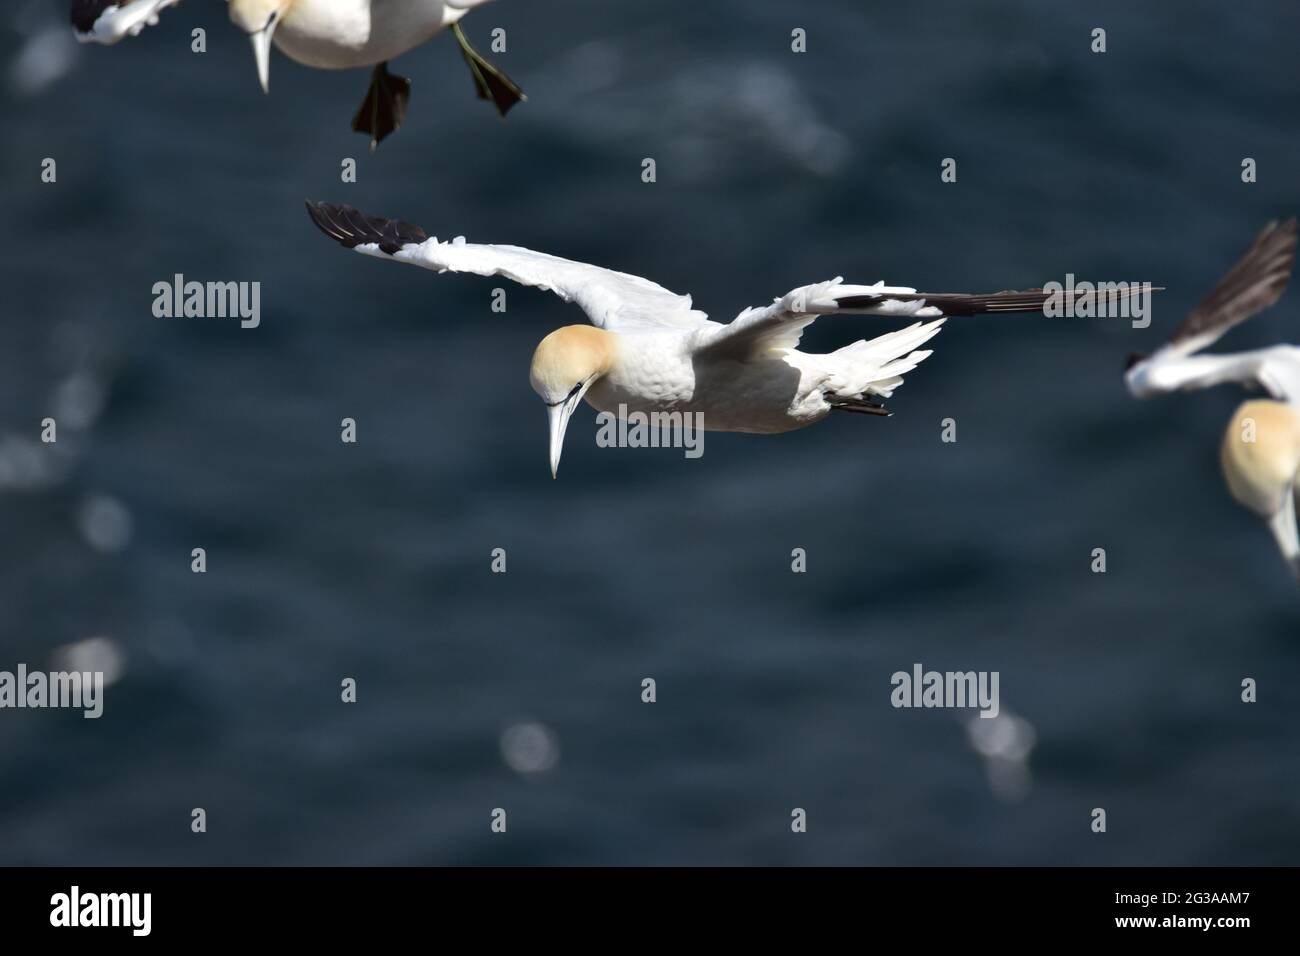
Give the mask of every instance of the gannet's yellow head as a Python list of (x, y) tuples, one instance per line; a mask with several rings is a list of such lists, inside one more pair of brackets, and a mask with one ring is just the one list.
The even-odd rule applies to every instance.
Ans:
[(1225, 433), (1221, 448), (1221, 461), (1226, 483), (1234, 500), (1267, 521), (1285, 558), (1295, 574), (1300, 578), (1300, 534), (1296, 527), (1294, 499), (1297, 476), (1300, 471), (1300, 412), (1285, 403), (1268, 400), (1254, 400), (1243, 403), (1237, 410)]
[(272, 39), (275, 29), (288, 13), (295, 0), (229, 0), (229, 15), (232, 22), (251, 37), (259, 79), (264, 92), (269, 92), (269, 62)]
[(591, 386), (611, 370), (614, 360), (615, 336), (594, 326), (564, 326), (545, 337), (534, 352), (530, 372), (530, 384), (547, 405), (550, 424), (550, 461), (553, 478), (557, 473), (565, 431), (571, 414)]

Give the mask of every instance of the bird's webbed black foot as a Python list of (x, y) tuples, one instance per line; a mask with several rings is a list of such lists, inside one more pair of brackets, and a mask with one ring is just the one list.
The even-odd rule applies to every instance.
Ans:
[(382, 140), (401, 126), (409, 102), (411, 83), (409, 79), (389, 72), (386, 61), (377, 65), (372, 72), (371, 82), (365, 98), (352, 122), (353, 130), (370, 135), (370, 149), (375, 149)]
[(513, 106), (527, 98), (521, 89), (504, 73), (480, 55), (470, 44), (458, 24), (453, 24), (451, 28), (471, 73), (478, 98), (492, 101), (500, 115), (504, 117)]

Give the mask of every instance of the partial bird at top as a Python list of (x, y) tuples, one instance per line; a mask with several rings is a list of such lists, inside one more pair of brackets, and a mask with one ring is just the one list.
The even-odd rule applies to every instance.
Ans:
[(82, 42), (92, 42), (108, 45), (115, 44), (127, 36), (137, 36), (145, 27), (157, 24), (160, 12), (168, 7), (178, 4), (181, 0), (71, 0), (71, 21), (76, 38)]
[(1295, 499), (1300, 462), (1300, 349), (1288, 343), (1246, 352), (1223, 354), (1198, 354), (1234, 327), (1276, 303), (1283, 293), (1293, 269), (1297, 239), (1297, 222), (1294, 217), (1282, 223), (1268, 223), (1251, 246), (1180, 325), (1168, 342), (1150, 356), (1132, 356), (1124, 380), (1136, 398), (1230, 383), (1266, 392), (1271, 399), (1247, 401), (1237, 409), (1221, 444), (1221, 461), (1227, 485), (1234, 499), (1267, 522), (1289, 566), (1300, 580), (1300, 534), (1296, 526)]
[[(401, 126), (410, 96), (411, 80), (388, 72), (387, 61), (424, 43), (449, 28), (458, 44), (479, 98), (491, 101), (502, 117), (525, 96), (515, 83), (471, 46), (459, 24), (464, 15), (490, 0), (229, 0), (229, 18), (251, 38), (259, 81), (264, 91), (269, 90), (270, 51), (273, 44), (293, 60), (318, 69), (373, 67), (369, 89), (352, 122), (352, 129), (369, 135), (372, 148)], [(180, 0), (72, 0), (72, 21), (78, 40), (112, 44), (157, 22), (159, 13)]]
[[(308, 202), (309, 215), (321, 230), (340, 243), (363, 254), (410, 263), (439, 272), (466, 272), (484, 276), (500, 275), (519, 283), (549, 290), (581, 307), (593, 325), (563, 326), (542, 339), (533, 356), (529, 382), (548, 407), (551, 472), (555, 476), (569, 419), (583, 398), (597, 409), (623, 417), (631, 413), (679, 412), (699, 415), (705, 430), (775, 434), (807, 426), (837, 410), (887, 416), (883, 403), (930, 351), (919, 348), (937, 333), (946, 315), (1040, 311), (1052, 294), (1039, 289), (981, 295), (920, 293), (909, 287), (846, 285), (839, 278), (797, 288), (765, 307), (745, 309), (729, 325), (711, 321), (686, 296), (678, 295), (646, 279), (513, 246), (470, 244), (460, 238), (441, 243), (410, 223), (368, 216), (348, 206)], [(929, 320), (822, 355), (798, 350), (802, 331), (821, 316), (839, 312)]]
[(230, 19), (252, 38), (260, 82), (268, 90), (270, 47), (273, 41), (282, 52), (304, 65), (324, 69), (345, 69), (373, 65), (371, 86), (353, 121), (353, 129), (370, 135), (372, 148), (402, 123), (410, 93), (410, 79), (388, 73), (387, 61), (421, 44), (450, 27), (471, 74), (478, 97), (492, 102), (502, 117), (525, 96), (513, 81), (479, 54), (465, 37), (458, 22), (470, 11), (489, 0), (230, 0)]

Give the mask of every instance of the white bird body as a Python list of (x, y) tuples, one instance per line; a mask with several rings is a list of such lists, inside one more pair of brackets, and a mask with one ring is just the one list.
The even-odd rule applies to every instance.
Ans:
[[(792, 348), (775, 348), (747, 354), (714, 354), (699, 345), (716, 323), (701, 322), (700, 328), (681, 332), (634, 332), (619, 334), (612, 368), (586, 391), (585, 400), (597, 410), (612, 413), (675, 411), (697, 415), (705, 430), (771, 434), (797, 429), (815, 423), (831, 413), (833, 399), (850, 400), (869, 395), (886, 399), (901, 382), (900, 376), (931, 354), (914, 349), (937, 333), (942, 318), (827, 354), (811, 354)], [(909, 355), (910, 361), (899, 360), (901, 355)]]
[(229, 0), (229, 15), (233, 23), (250, 37), (260, 85), (268, 92), (272, 46), (296, 61), (312, 68), (336, 70), (374, 67), (367, 95), (353, 120), (353, 130), (370, 134), (372, 148), (401, 126), (410, 96), (411, 80), (388, 72), (387, 61), (425, 43), (449, 27), (458, 43), (480, 99), (491, 100), (502, 117), (525, 96), (508, 77), (474, 50), (458, 24), (468, 11), (491, 0)]
[[(840, 279), (799, 287), (765, 307), (746, 309), (729, 324), (715, 322), (693, 307), (690, 299), (639, 277), (512, 246), (470, 244), (460, 238), (443, 243), (407, 223), (367, 216), (350, 207), (308, 202), (311, 218), (327, 235), (363, 254), (414, 264), (435, 271), (496, 275), (551, 291), (581, 307), (594, 326), (567, 326), (549, 334), (535, 352), (530, 379), (550, 410), (553, 473), (570, 414), (583, 397), (596, 409), (623, 417), (634, 412), (698, 413), (700, 426), (708, 430), (774, 434), (804, 427), (839, 409), (877, 415), (889, 414), (877, 400), (890, 397), (905, 375), (932, 353), (919, 348), (938, 332), (946, 315), (1041, 310), (1048, 295), (1039, 290), (978, 295), (920, 293), (909, 287), (845, 285)], [(797, 349), (802, 330), (822, 315), (835, 313), (910, 317), (926, 321), (822, 355)]]
[(1295, 218), (1283, 224), (1270, 223), (1241, 258), (1175, 332), (1170, 341), (1148, 357), (1137, 360), (1126, 373), (1125, 382), (1135, 398), (1147, 398), (1160, 393), (1208, 388), (1227, 382), (1266, 392), (1271, 398), (1244, 402), (1236, 411), (1225, 432), (1219, 451), (1225, 483), (1234, 500), (1266, 521), (1287, 564), (1300, 579), (1300, 532), (1297, 528), (1295, 499), (1300, 479), (1300, 348), (1287, 344), (1239, 353), (1210, 355), (1198, 354), (1235, 326), (1278, 301), (1291, 274), (1297, 238)]
[(474, 3), (456, 5), (438, 0), (294, 0), (280, 20), (274, 34), (275, 46), (296, 62), (318, 69), (347, 69), (374, 65), (396, 57), (426, 42), (463, 17)]
[(814, 402), (824, 410), (816, 413), (810, 400), (817, 377), (800, 368), (802, 354), (793, 349), (784, 354), (739, 360), (728, 358), (692, 362), (688, 335), (621, 335), (615, 365), (586, 392), (585, 401), (598, 410), (625, 417), (627, 413), (679, 412), (696, 415), (705, 430), (774, 433), (792, 430), (815, 421), (831, 411), (829, 404), (819, 398)]

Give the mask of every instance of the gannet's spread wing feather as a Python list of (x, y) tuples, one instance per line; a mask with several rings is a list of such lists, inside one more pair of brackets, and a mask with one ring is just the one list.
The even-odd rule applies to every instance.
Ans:
[(1174, 333), (1167, 347), (1181, 355), (1190, 355), (1212, 344), (1230, 329), (1276, 303), (1285, 290), (1294, 262), (1297, 239), (1297, 220), (1293, 217), (1283, 223), (1271, 222), (1261, 231), (1250, 248), (1220, 280), (1209, 294), (1187, 317)]
[(1149, 356), (1132, 356), (1124, 380), (1135, 397), (1146, 397), (1155, 394), (1206, 388), (1229, 382), (1265, 391), (1278, 400), (1300, 406), (1300, 349), (1287, 344), (1235, 354), (1196, 354), (1235, 326), (1275, 303), (1284, 291), (1293, 266), (1297, 235), (1294, 217), (1281, 224), (1270, 222), (1245, 253), (1220, 280), (1207, 297), (1191, 312), (1168, 342)]
[(1171, 350), (1168, 346), (1131, 366), (1125, 377), (1129, 389), (1136, 397), (1148, 397), (1153, 394), (1195, 390), (1231, 383), (1251, 389), (1262, 389), (1278, 400), (1300, 407), (1300, 349), (1290, 345), (1278, 345), (1267, 348), (1240, 353), (1183, 355)]
[[(1041, 311), (1046, 303), (1055, 293), (1048, 293), (1041, 289), (1009, 290), (986, 294), (946, 293), (926, 293), (908, 289), (914, 299), (924, 300), (924, 305), (936, 308), (945, 316), (968, 316), (978, 314), (1005, 312), (1009, 313)], [(874, 295), (840, 297), (841, 311), (861, 311), (870, 314), (890, 314), (867, 311), (873, 307), (882, 305), (891, 300)]]
[(1040, 311), (1052, 294), (1039, 289), (985, 294), (924, 293), (908, 287), (890, 287), (880, 283), (870, 286), (844, 285), (839, 277), (831, 281), (798, 288), (777, 299), (768, 307), (747, 309), (729, 324), (700, 332), (697, 349), (714, 351), (756, 351), (796, 347), (804, 329), (822, 315), (843, 313), (931, 318), (947, 315), (970, 315), (982, 313)]
[(420, 227), (400, 221), (367, 215), (347, 205), (338, 206), (308, 201), (307, 208), (313, 221), (325, 233), (348, 248), (371, 244), (376, 245), (383, 254), (394, 256), (408, 245), (420, 245), (429, 239), (428, 234)]
[(502, 276), (516, 282), (554, 292), (563, 299), (577, 304), (595, 326), (615, 331), (642, 330), (656, 328), (687, 329), (715, 327), (703, 313), (692, 309), (690, 297), (675, 294), (646, 279), (509, 245), (469, 244), (461, 238), (442, 243), (411, 224), (366, 215), (349, 206), (307, 201), (311, 218), (322, 231), (345, 246), (366, 254), (410, 263), (439, 272), (465, 272), (485, 276)]
[(158, 14), (165, 8), (176, 5), (181, 0), (73, 0), (71, 7), (71, 21), (77, 39), (82, 42), (95, 42), (106, 45), (115, 44), (125, 37), (138, 35), (144, 28), (158, 23)]
[[(696, 343), (696, 351), (725, 352), (759, 352), (771, 349), (788, 349), (796, 347), (805, 328), (813, 323), (819, 316), (848, 310), (881, 315), (907, 315), (925, 318), (940, 316), (940, 312), (920, 302), (913, 289), (898, 287), (845, 285), (839, 277), (830, 281), (800, 287), (774, 300), (769, 307), (745, 309), (731, 323), (700, 331)], [(841, 300), (872, 298), (872, 302), (854, 307), (841, 307)]]

